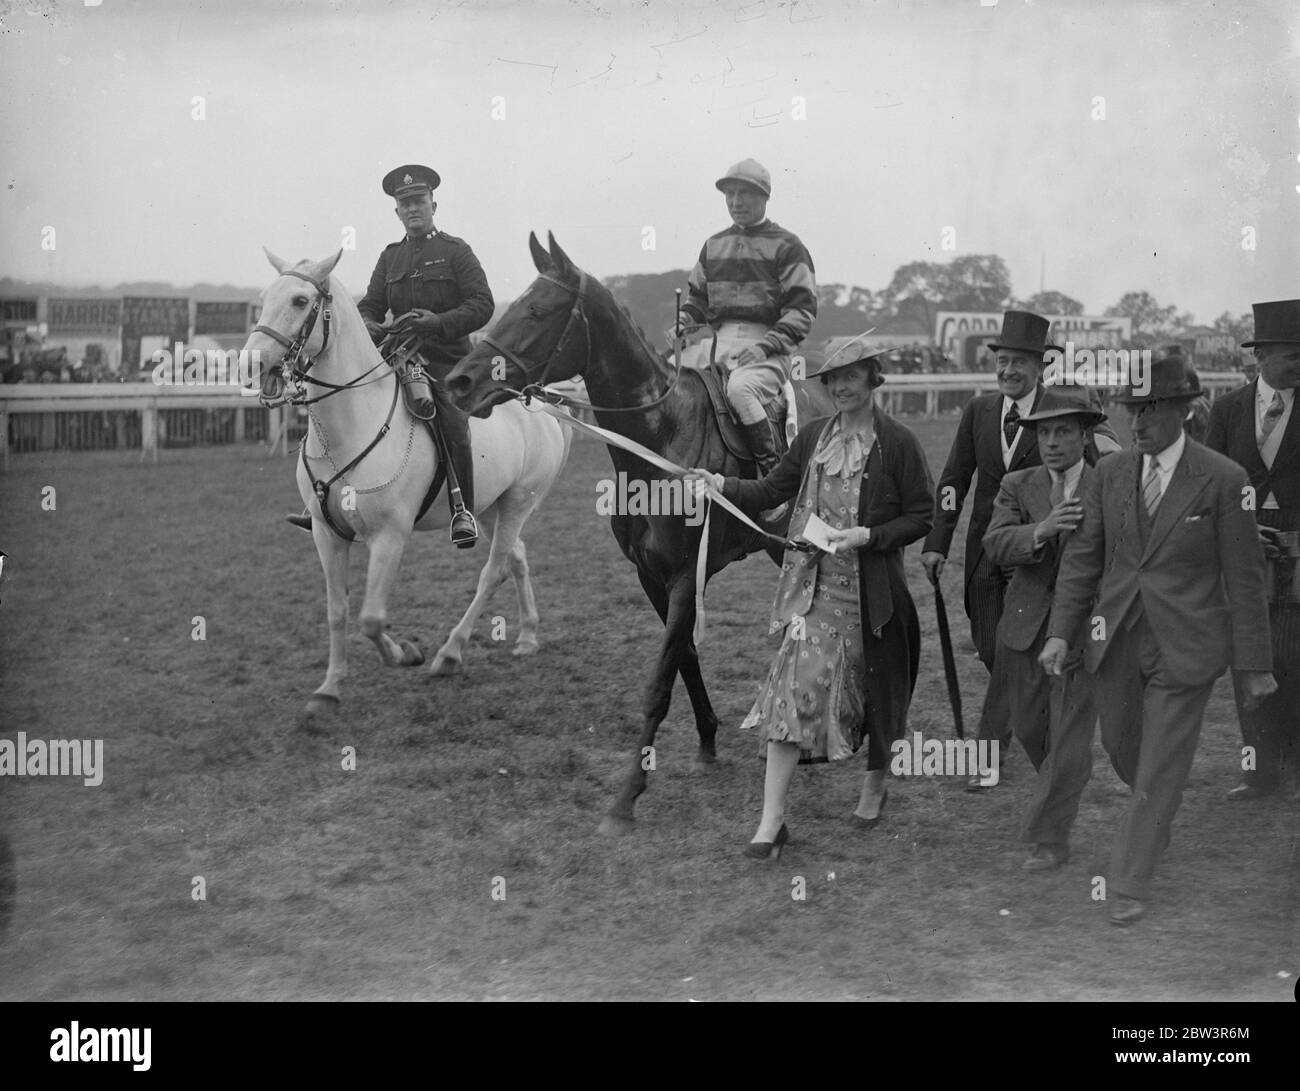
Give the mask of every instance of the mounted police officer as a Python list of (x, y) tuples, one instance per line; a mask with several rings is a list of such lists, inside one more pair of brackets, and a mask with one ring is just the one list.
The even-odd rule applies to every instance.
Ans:
[[(432, 420), (441, 438), (452, 517), (450, 532), (452, 542), (461, 549), (474, 546), (479, 530), (473, 514), (473, 472), (467, 415), (449, 405), (439, 383), (471, 349), (468, 334), (486, 325), (493, 315), (494, 301), (482, 267), (467, 242), (434, 229), (432, 192), (440, 183), (440, 176), (426, 165), (400, 166), (383, 177), (382, 190), (395, 199), (395, 213), (405, 228), (407, 237), (384, 248), (358, 307), (372, 338), (398, 369), (411, 413), (423, 420)], [(291, 517), (291, 521), (310, 528), (310, 521)]]

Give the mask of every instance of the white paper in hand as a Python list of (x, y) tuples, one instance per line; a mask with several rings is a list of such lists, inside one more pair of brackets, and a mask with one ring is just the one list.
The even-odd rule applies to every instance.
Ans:
[(838, 545), (830, 540), (829, 533), (834, 529), (822, 520), (814, 513), (812, 513), (799, 537), (827, 553), (837, 553)]

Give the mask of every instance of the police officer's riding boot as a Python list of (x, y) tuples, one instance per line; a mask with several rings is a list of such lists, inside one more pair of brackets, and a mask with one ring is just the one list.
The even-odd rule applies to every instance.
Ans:
[(420, 420), (431, 420), (437, 413), (437, 407), (430, 378), (423, 368), (418, 357), (411, 357), (401, 368), (400, 377), (406, 394), (408, 408)]
[(777, 448), (769, 421), (765, 419), (760, 422), (744, 425), (745, 434), (756, 463), (759, 477), (766, 477), (780, 460), (781, 455)]
[(473, 513), (474, 500), (472, 454), (469, 438), (468, 415), (450, 410), (444, 403), (438, 415), (438, 429), (441, 436), (446, 465), (448, 498), (452, 514), (450, 529), (451, 542), (459, 548), (472, 548), (478, 539), (478, 526)]

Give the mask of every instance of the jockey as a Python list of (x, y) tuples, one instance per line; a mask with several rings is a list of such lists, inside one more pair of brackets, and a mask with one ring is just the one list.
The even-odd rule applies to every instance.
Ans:
[(764, 408), (779, 395), (788, 377), (790, 352), (807, 336), (817, 311), (817, 299), (812, 259), (799, 238), (767, 218), (766, 207), (771, 191), (770, 173), (752, 158), (733, 165), (715, 185), (724, 195), (733, 226), (707, 239), (688, 281), (688, 296), (677, 319), (683, 330), (706, 323), (716, 331), (715, 359), (731, 368), (726, 394), (744, 428), (762, 477), (778, 462), (779, 454)]
[(459, 548), (470, 548), (477, 542), (478, 528), (473, 513), (473, 472), (467, 415), (451, 407), (439, 383), (471, 349), (468, 334), (484, 326), (492, 317), (495, 303), (480, 263), (467, 242), (434, 229), (432, 192), (440, 183), (440, 176), (428, 166), (406, 164), (391, 171), (382, 180), (383, 191), (395, 199), (395, 213), (406, 229), (406, 237), (383, 249), (358, 309), (373, 340), (396, 353), (395, 361), (412, 413), (421, 420), (433, 420), (445, 452), (448, 497), (452, 512), (451, 540)]

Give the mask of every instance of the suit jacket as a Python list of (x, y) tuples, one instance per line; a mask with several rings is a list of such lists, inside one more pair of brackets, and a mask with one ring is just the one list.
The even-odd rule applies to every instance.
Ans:
[(440, 231), (423, 238), (406, 238), (385, 247), (373, 272), (365, 295), (357, 304), (363, 318), (382, 324), (389, 312), (395, 317), (413, 309), (428, 309), (440, 317), (441, 331), (418, 338), (425, 362), (449, 368), (470, 352), (468, 334), (486, 325), (492, 316), (495, 304), (482, 268), (468, 243)]
[[(983, 553), (982, 541), (992, 515), (993, 505), (1005, 473), (1041, 465), (1034, 426), (1022, 426), (1009, 468), (1004, 466), (1001, 447), (1001, 411), (1003, 396), (999, 391), (975, 396), (965, 408), (937, 489), (933, 528), (922, 546), (924, 552), (935, 551), (947, 555), (972, 478), (978, 472), (964, 555), (965, 584), (969, 584)], [(1090, 442), (1085, 452), (1086, 461), (1095, 465), (1099, 458), (1095, 446)], [(1031, 408), (1037, 409), (1045, 389), (1040, 382)], [(1114, 431), (1104, 422), (1095, 429), (1115, 440)]]
[[(1008, 647), (1018, 651), (1030, 651), (1042, 643), (1051, 609), (1062, 551), (1073, 533), (1062, 532), (1035, 549), (1034, 529), (1051, 511), (1051, 477), (1048, 468), (1041, 466), (1007, 473), (1003, 478), (983, 544), (984, 551), (995, 564), (1016, 568), (1006, 591), (997, 636)], [(1095, 470), (1084, 463), (1075, 496), (1082, 500)]]
[(1245, 386), (1219, 398), (1211, 406), (1209, 427), (1205, 441), (1206, 446), (1230, 458), (1244, 468), (1256, 493), (1256, 509), (1261, 508), (1269, 493), (1273, 493), (1279, 506), (1283, 529), (1300, 529), (1300, 404), (1294, 405), (1271, 470), (1264, 464), (1256, 442), (1255, 411), (1258, 383), (1254, 380)]
[(1191, 686), (1219, 676), (1229, 665), (1238, 670), (1271, 670), (1272, 664), (1264, 575), (1265, 563), (1253, 514), (1243, 504), (1247, 473), (1233, 461), (1189, 439), (1143, 542), (1139, 514), (1142, 455), (1132, 448), (1100, 461), (1085, 493), (1083, 519), (1066, 546), (1059, 570), (1048, 634), (1071, 642), (1083, 638), (1085, 667), (1095, 674), (1131, 611), (1142, 609), (1159, 645), (1172, 682)]

